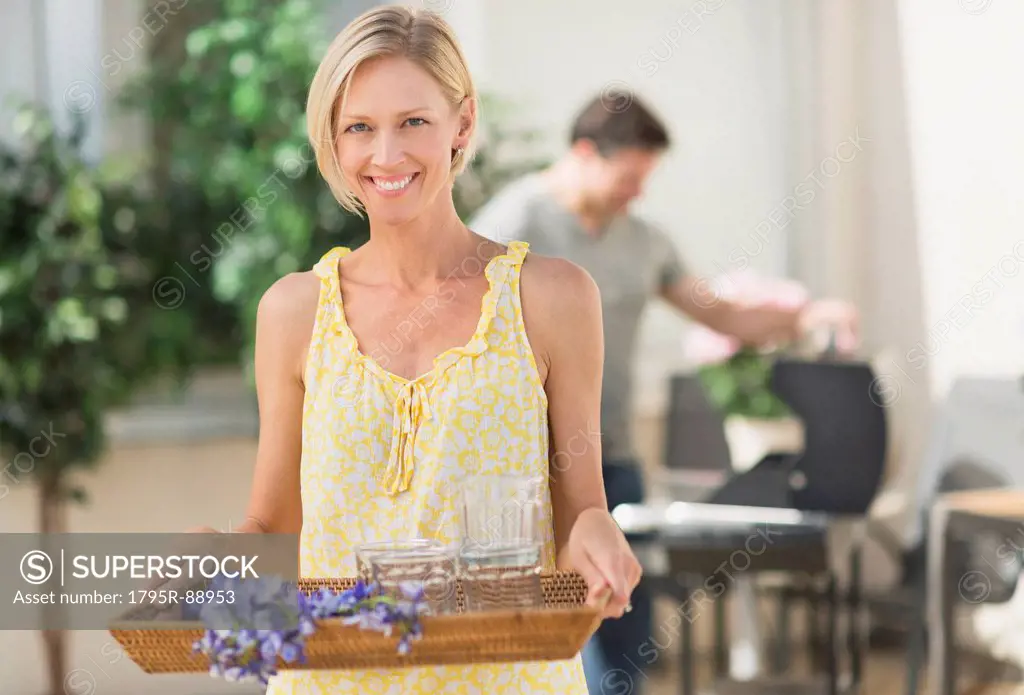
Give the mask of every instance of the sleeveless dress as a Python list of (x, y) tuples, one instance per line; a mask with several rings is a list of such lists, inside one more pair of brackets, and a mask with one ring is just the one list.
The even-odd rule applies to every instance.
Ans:
[[(468, 344), (442, 352), (428, 372), (410, 381), (386, 370), (387, 357), (363, 355), (347, 322), (338, 279), (338, 261), (351, 251), (341, 246), (331, 250), (313, 267), (322, 284), (305, 374), (301, 469), (303, 521), (300, 544), (300, 574), (312, 578), (351, 577), (357, 574), (353, 548), (362, 542), (421, 537), (450, 543), (459, 540), (458, 491), (466, 475), (484, 473), (547, 476), (549, 464), (547, 399), (525, 331), (519, 292), (520, 273), (529, 244), (512, 241), (503, 254), (493, 257), (484, 268), (488, 286), (475, 332)], [(306, 695), (450, 693), (467, 694), (539, 693), (586, 695), (587, 689), (580, 657), (562, 661), (350, 671), (284, 671), (272, 678), (267, 695)], [(555, 569), (555, 555), (550, 494), (546, 489), (543, 510), (545, 537), (543, 557), (545, 572)], [(396, 355), (407, 338), (396, 334), (383, 350)], [(445, 300), (440, 295), (412, 320), (430, 320), (430, 311)]]

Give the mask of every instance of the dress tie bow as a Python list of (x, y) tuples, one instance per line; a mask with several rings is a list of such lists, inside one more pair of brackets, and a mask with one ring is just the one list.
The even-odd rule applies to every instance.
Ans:
[(414, 381), (403, 386), (394, 404), (393, 413), (393, 431), (389, 459), (382, 477), (381, 483), (388, 494), (393, 496), (408, 489), (414, 472), (414, 461), (415, 439), (422, 420), (431, 419), (432, 415), (426, 390), (422, 383)]

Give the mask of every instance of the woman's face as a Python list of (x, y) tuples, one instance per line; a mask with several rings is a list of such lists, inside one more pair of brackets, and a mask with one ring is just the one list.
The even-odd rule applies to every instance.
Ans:
[(338, 160), (347, 183), (365, 207), (370, 218), (391, 225), (399, 225), (414, 219), (439, 200), (450, 196), (449, 175), (453, 149), (465, 145), (472, 116), (472, 106), (454, 107), (449, 104), (436, 81), (425, 71), (407, 58), (389, 57), (365, 62), (356, 71), (349, 89), (347, 101), (338, 121)]

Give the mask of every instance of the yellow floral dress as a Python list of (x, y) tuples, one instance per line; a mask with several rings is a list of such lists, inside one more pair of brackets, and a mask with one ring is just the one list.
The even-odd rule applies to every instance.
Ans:
[[(366, 541), (420, 537), (452, 542), (459, 539), (458, 491), (465, 476), (479, 473), (548, 475), (549, 447), (547, 400), (525, 331), (519, 291), (520, 272), (529, 245), (512, 241), (505, 252), (491, 259), (484, 268), (488, 284), (475, 334), (467, 344), (439, 354), (430, 371), (411, 381), (386, 371), (386, 360), (362, 354), (346, 320), (338, 279), (338, 261), (351, 251), (343, 246), (332, 249), (313, 267), (322, 284), (306, 370), (301, 469), (303, 516), (300, 556), (302, 577), (325, 578), (357, 575), (353, 548)], [(580, 656), (563, 661), (351, 671), (285, 671), (272, 679), (267, 695), (308, 695), (446, 693), (460, 694), (539, 693), (587, 695)], [(550, 497), (544, 501), (545, 570), (553, 570), (555, 556)], [(438, 303), (424, 303), (423, 321), (445, 297), (438, 295)], [(395, 336), (393, 354), (402, 347)]]

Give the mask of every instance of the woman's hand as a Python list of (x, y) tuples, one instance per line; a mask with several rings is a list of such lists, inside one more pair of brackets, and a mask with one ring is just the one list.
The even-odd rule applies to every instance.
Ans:
[(580, 513), (571, 531), (567, 548), (568, 560), (571, 566), (584, 577), (588, 584), (588, 604), (595, 605), (610, 591), (610, 596), (602, 614), (606, 618), (619, 618), (628, 610), (631, 593), (641, 579), (642, 570), (625, 537), (609, 513), (601, 509), (593, 508)]

